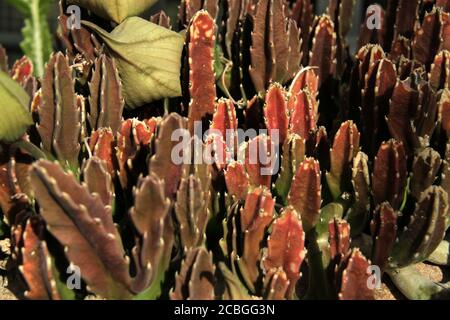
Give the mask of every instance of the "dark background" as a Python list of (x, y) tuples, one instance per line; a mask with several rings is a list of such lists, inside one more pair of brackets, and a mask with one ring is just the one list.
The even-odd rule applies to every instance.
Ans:
[[(6, 0), (0, 0), (0, 43), (6, 48), (10, 58), (9, 61), (11, 63), (21, 56), (21, 51), (19, 45), (22, 39), (21, 33), (21, 29), (23, 25), (23, 18), (20, 13), (7, 3)], [(353, 14), (354, 21), (352, 30), (349, 36), (349, 43), (351, 44), (352, 50), (356, 50), (357, 35), (358, 35), (361, 18), (364, 10), (363, 8), (368, 6), (370, 3), (377, 2), (383, 5), (386, 0), (382, 1), (357, 0)], [(159, 0), (159, 1), (146, 16), (150, 16), (150, 14), (163, 8), (171, 16), (172, 20), (176, 19), (177, 11), (177, 7), (180, 1), (178, 0)], [(58, 14), (57, 0), (54, 0), (55, 4), (51, 9), (51, 14), (50, 23), (53, 31), (56, 27), (56, 18)], [(317, 13), (323, 13), (327, 5), (328, 0), (315, 0)]]

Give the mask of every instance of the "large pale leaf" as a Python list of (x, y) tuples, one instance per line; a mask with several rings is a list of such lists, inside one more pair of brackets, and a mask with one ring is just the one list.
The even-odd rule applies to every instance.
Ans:
[(123, 86), (123, 96), (128, 107), (133, 108), (163, 98), (181, 96), (180, 76), (181, 56), (183, 45), (183, 37), (179, 34), (138, 17), (132, 17), (125, 20), (110, 33), (90, 22), (83, 20), (83, 24), (95, 31), (107, 45), (111, 54), (116, 60)]
[(20, 138), (25, 132), (28, 126), (32, 124), (32, 118), (28, 111), (29, 99), (30, 99), (28, 95), (20, 85), (9, 77), (5, 72), (0, 71), (0, 108), (2, 116), (0, 118), (0, 140), (10, 142)]

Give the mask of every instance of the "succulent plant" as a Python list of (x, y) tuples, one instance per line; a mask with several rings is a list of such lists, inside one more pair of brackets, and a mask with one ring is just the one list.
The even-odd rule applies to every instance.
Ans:
[[(21, 299), (82, 299), (91, 294), (107, 299), (374, 299), (381, 281), (395, 286), (409, 299), (431, 299), (449, 296), (450, 285), (429, 280), (415, 269), (424, 261), (445, 267), (449, 266), (450, 110), (450, 1), (390, 1), (380, 12), (380, 28), (372, 30), (367, 25), (370, 13), (362, 21), (358, 50), (351, 56), (348, 39), (354, 0), (331, 0), (324, 15), (315, 15), (311, 0), (250, 0), (182, 1), (175, 24), (163, 10), (146, 20), (139, 16), (155, 1), (68, 1), (60, 2), (58, 38), (66, 52), (53, 52), (38, 78), (32, 76), (39, 63), (32, 56), (19, 59), (10, 70), (5, 50), (0, 46), (0, 104), (5, 112), (0, 122), (0, 177), (1, 237), (11, 241), (10, 272), (18, 282), (13, 292)], [(68, 29), (66, 7), (73, 4), (83, 7), (80, 29)], [(71, 270), (79, 270), (80, 284), (74, 288)]]

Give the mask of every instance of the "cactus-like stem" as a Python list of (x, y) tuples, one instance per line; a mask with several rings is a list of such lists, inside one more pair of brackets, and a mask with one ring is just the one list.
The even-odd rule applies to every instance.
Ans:
[(92, 194), (94, 193), (99, 194), (101, 198), (104, 205), (112, 207), (114, 199), (114, 189), (111, 177), (107, 170), (106, 162), (96, 157), (92, 157), (86, 161), (84, 166), (83, 173), (84, 180), (88, 189)]
[(133, 279), (132, 290), (136, 293), (142, 292), (153, 284), (160, 287), (160, 283), (154, 283), (162, 279), (157, 279), (157, 274), (164, 270), (158, 270), (167, 266), (171, 252), (173, 241), (173, 229), (170, 211), (170, 200), (164, 195), (164, 183), (154, 175), (150, 175), (140, 181), (140, 185), (135, 191), (135, 205), (130, 211), (130, 215), (134, 225), (139, 234), (133, 253), (137, 269), (136, 277)]
[(34, 300), (43, 300), (52, 299), (57, 300), (61, 299), (53, 273), (54, 269), (53, 262), (48, 250), (47, 245), (43, 237), (44, 226), (41, 220), (37, 217), (33, 217), (28, 220), (23, 236), (23, 243), (22, 254), (23, 264), (19, 267), (21, 272), (25, 279), (29, 289), (23, 294), (26, 298)]
[(111, 209), (104, 206), (99, 195), (91, 195), (86, 187), (79, 185), (73, 175), (65, 173), (58, 164), (45, 161), (39, 161), (34, 164), (30, 174), (31, 182), (34, 188), (36, 196), (41, 208), (40, 212), (47, 225), (47, 229), (56, 237), (65, 248), (65, 253), (68, 259), (80, 268), (82, 277), (86, 282), (89, 290), (106, 298), (128, 298), (132, 295), (128, 289), (130, 285), (130, 278), (128, 273), (129, 263), (124, 257), (120, 236), (112, 220)]
[(171, 20), (164, 10), (161, 10), (161, 11), (155, 14), (150, 17), (150, 22), (152, 22), (159, 25), (171, 30), (172, 29)]
[(373, 184), (372, 188), (374, 199), (376, 204), (380, 204), (383, 202), (388, 201), (395, 210), (399, 209), (403, 203), (406, 186), (407, 173), (407, 169), (405, 149), (402, 143), (391, 139), (389, 142), (382, 144), (375, 159), (374, 169), (372, 178)]
[(336, 54), (337, 48), (336, 46), (337, 36), (334, 30), (334, 24), (328, 15), (325, 15), (317, 19), (316, 26), (314, 33), (312, 48), (310, 52), (309, 65), (318, 67), (318, 73), (320, 86), (327, 81), (330, 77), (334, 77), (336, 70)]
[(269, 135), (274, 130), (278, 130), (279, 140), (279, 144), (283, 145), (288, 133), (288, 123), (289, 125), (287, 105), (284, 89), (278, 84), (272, 84), (269, 88), (266, 94), (264, 113), (266, 121), (266, 126), (269, 131)]
[(373, 219), (370, 226), (373, 239), (372, 261), (374, 265), (378, 266), (383, 272), (396, 239), (397, 225), (397, 213), (392, 208), (389, 203), (385, 202), (380, 205), (375, 211)]
[(291, 96), (289, 100), (290, 124), (289, 128), (291, 133), (294, 133), (299, 135), (305, 139), (309, 138), (310, 132), (317, 129), (318, 113), (318, 103), (314, 95), (310, 92), (308, 88), (302, 90)]
[(174, 197), (178, 188), (178, 185), (182, 175), (182, 164), (174, 164), (171, 157), (173, 148), (181, 142), (171, 140), (172, 133), (176, 130), (186, 128), (186, 122), (183, 118), (176, 114), (171, 114), (162, 120), (157, 138), (155, 144), (155, 155), (149, 160), (149, 172), (153, 173), (165, 181), (165, 190), (166, 196)]
[(287, 196), (288, 196), (292, 181), (297, 169), (304, 160), (305, 158), (305, 140), (298, 135), (294, 134), (290, 134), (285, 142), (283, 146), (283, 152), (281, 158), (281, 163), (280, 174), (276, 181), (275, 185), (275, 189), (277, 194), (285, 205), (287, 202)]
[(287, 298), (291, 298), (294, 292), (296, 283), (301, 278), (300, 268), (305, 257), (306, 251), (304, 246), (305, 236), (299, 215), (293, 207), (288, 207), (282, 212), (281, 216), (274, 221), (272, 225), (272, 231), (267, 241), (268, 245), (267, 253), (262, 260), (262, 264), (267, 273), (266, 277), (270, 278), (271, 270), (283, 269), (284, 273), (284, 277), (289, 281), (285, 293)]
[[(213, 130), (218, 130), (221, 134), (224, 140), (227, 141), (228, 147), (234, 147), (233, 154), (237, 152), (237, 138), (234, 131), (238, 129), (238, 125), (234, 103), (228, 99), (220, 99), (217, 103), (215, 111), (213, 117), (210, 129)], [(231, 141), (230, 143), (229, 138)]]
[(363, 98), (361, 113), (363, 122), (362, 138), (364, 147), (364, 151), (368, 153), (371, 160), (376, 153), (381, 143), (384, 139), (389, 137), (387, 125), (385, 119), (389, 111), (389, 101), (391, 97), (397, 81), (397, 75), (394, 64), (390, 61), (386, 59), (382, 59), (369, 66), (368, 74), (365, 78), (365, 84), (362, 92)]
[(311, 158), (308, 158), (302, 162), (297, 170), (292, 182), (291, 189), (288, 198), (288, 204), (292, 206), (300, 214), (305, 231), (308, 231), (316, 225), (319, 219), (321, 203), (320, 167), (318, 162)]
[(317, 74), (317, 68), (311, 67), (307, 67), (301, 69), (296, 75), (292, 82), (292, 83), (289, 89), (290, 96), (295, 96), (299, 94), (303, 90), (307, 88), (312, 96), (315, 98), (317, 97), (319, 86), (319, 78)]
[(99, 129), (99, 130), (92, 132), (91, 136), (89, 140), (89, 148), (92, 155), (104, 161), (106, 164), (107, 169), (111, 177), (115, 177), (116, 173), (114, 167), (115, 167), (114, 163), (115, 159), (113, 152), (114, 142), (114, 136), (111, 130), (112, 129), (104, 128)]
[(215, 77), (213, 64), (214, 62), (214, 54), (215, 32), (216, 27), (214, 21), (206, 11), (199, 11), (192, 19), (189, 29), (189, 71), (190, 69), (189, 78), (190, 83), (189, 92), (190, 97), (189, 112), (189, 131), (194, 134), (194, 121), (203, 121), (206, 117), (210, 117), (214, 113), (216, 94)]
[(419, 0), (398, 0), (398, 5), (396, 9), (396, 15), (395, 30), (394, 39), (400, 36), (405, 36), (409, 38), (413, 35), (414, 29), (418, 14), (419, 6)]
[(433, 184), (441, 166), (442, 162), (439, 153), (431, 148), (426, 148), (419, 153), (414, 160), (411, 177), (410, 184), (411, 194), (416, 198), (414, 199), (419, 199), (422, 192), (424, 191)]
[(215, 297), (214, 290), (215, 280), (214, 276), (215, 270), (212, 260), (212, 254), (204, 248), (200, 247), (187, 251), (186, 256), (182, 263), (181, 269), (179, 273), (176, 277), (175, 290), (170, 294), (171, 300), (213, 300)]
[(223, 297), (224, 300), (251, 300), (252, 298), (248, 293), (246, 288), (243, 285), (237, 276), (227, 268), (227, 266), (222, 262), (217, 263), (223, 278), (224, 278), (225, 286)]
[(209, 216), (209, 208), (208, 208), (210, 196), (209, 188), (209, 183), (205, 186), (203, 186), (201, 180), (194, 175), (190, 175), (184, 174), (183, 180), (181, 180), (179, 189), (177, 193), (177, 201), (175, 205), (175, 211), (180, 227), (180, 235), (183, 248), (188, 249), (201, 245), (205, 239), (205, 231)]
[(304, 53), (302, 59), (302, 64), (306, 66), (310, 55), (306, 54), (309, 49), (310, 34), (313, 28), (314, 16), (314, 9), (311, 0), (296, 0), (291, 12), (291, 18), (296, 21), (299, 28), (301, 32), (302, 46), (302, 52)]
[(286, 75), (283, 79), (283, 83), (284, 83), (294, 78), (300, 68), (300, 64), (303, 56), (302, 47), (301, 30), (297, 26), (296, 22), (290, 18), (288, 25), (289, 47), (289, 57), (287, 71)]
[(89, 99), (89, 112), (88, 119), (93, 130), (104, 127), (110, 128), (114, 134), (120, 130), (122, 119), (122, 114), (124, 106), (124, 100), (122, 96), (122, 87), (114, 60), (103, 53), (95, 62), (94, 69), (89, 85), (90, 96)]
[(334, 259), (344, 257), (347, 253), (350, 247), (350, 241), (351, 243), (350, 234), (350, 225), (346, 221), (335, 218), (329, 222), (328, 227), (329, 233), (330, 255), (331, 259)]
[[(142, 172), (146, 173), (147, 168), (145, 164), (141, 164), (146, 157), (149, 149), (149, 145), (155, 132), (156, 127), (154, 124), (155, 119), (146, 122), (135, 119), (128, 119), (122, 123), (121, 127), (117, 137), (116, 157), (118, 164), (118, 171), (121, 184), (123, 189), (127, 189), (129, 185), (135, 183), (137, 179), (138, 173)], [(147, 125), (148, 122), (151, 125)], [(130, 174), (131, 171), (134, 174)]]
[(249, 177), (245, 169), (244, 165), (238, 162), (234, 161), (228, 165), (226, 170), (224, 174), (228, 193), (232, 196), (238, 199), (244, 200), (246, 198), (249, 187)]
[(267, 273), (266, 278), (266, 300), (284, 300), (287, 293), (288, 289), (291, 284), (289, 279), (288, 279), (286, 274), (281, 267), (280, 269), (272, 269)]
[(359, 152), (353, 160), (352, 177), (352, 182), (354, 193), (354, 203), (348, 212), (346, 219), (350, 223), (352, 236), (361, 234), (364, 230), (368, 221), (370, 209), (370, 180), (368, 162), (368, 157), (363, 152)]
[(434, 90), (438, 91), (445, 88), (450, 89), (450, 51), (444, 50), (437, 54), (432, 65), (431, 66), (429, 76), (431, 86)]
[(438, 117), (441, 124), (442, 128), (446, 133), (447, 137), (450, 137), (450, 90), (448, 89), (444, 89), (441, 95), (441, 96), (439, 104), (439, 115)]
[(449, 13), (443, 11), (435, 6), (432, 12), (426, 13), (422, 25), (418, 31), (413, 43), (413, 54), (416, 61), (425, 64), (431, 64), (436, 55), (441, 47), (445, 47), (446, 42), (450, 43), (450, 42), (443, 38), (443, 29), (445, 24), (450, 22)]
[(261, 258), (260, 253), (265, 235), (267, 229), (271, 223), (274, 217), (274, 200), (267, 189), (262, 188), (258, 188), (247, 195), (245, 205), (240, 214), (240, 223), (241, 229), (244, 235), (243, 253), (238, 262), (242, 274), (243, 274), (246, 285), (253, 291), (255, 291), (255, 284), (260, 276), (259, 263)]
[(81, 120), (80, 111), (77, 105), (74, 90), (74, 84), (71, 71), (66, 57), (61, 53), (53, 54), (46, 67), (44, 76), (42, 82), (42, 102), (38, 108), (39, 122), (37, 128), (41, 138), (44, 150), (49, 153), (54, 153), (63, 164), (68, 166), (72, 169), (78, 168), (78, 154), (80, 149), (79, 138), (80, 140)]
[(448, 193), (440, 187), (432, 186), (423, 192), (417, 204), (414, 212), (407, 227), (405, 227), (393, 249), (392, 256), (391, 267), (404, 267), (424, 260), (437, 248), (439, 244), (444, 238), (447, 227), (448, 219)]
[(275, 144), (270, 137), (263, 135), (259, 135), (244, 145), (243, 150), (245, 153), (245, 167), (249, 177), (250, 184), (255, 187), (264, 186), (270, 189), (272, 176), (276, 169), (277, 162), (276, 148)]
[(382, 45), (384, 40), (385, 29), (385, 24), (386, 14), (384, 9), (381, 9), (380, 21), (379, 21), (381, 28), (368, 28), (369, 24), (369, 19), (373, 18), (373, 12), (366, 12), (366, 16), (361, 25), (359, 38), (358, 43), (358, 47), (362, 47), (370, 43), (373, 44), (377, 44)]
[(437, 0), (436, 2), (436, 6), (441, 8), (448, 12), (450, 12), (450, 1), (448, 0)]
[(282, 0), (262, 0), (257, 3), (256, 10), (254, 17), (252, 36), (252, 46), (250, 50), (251, 58), (251, 67), (249, 71), (255, 88), (257, 92), (265, 92), (271, 82), (280, 82), (284, 79), (288, 69), (289, 53), (289, 37), (287, 31), (284, 4)]
[(355, 124), (351, 121), (348, 121), (342, 124), (338, 132), (336, 133), (332, 149), (330, 150), (331, 166), (330, 172), (326, 176), (328, 185), (334, 199), (337, 199), (344, 191), (348, 190), (351, 183), (351, 171), (353, 159), (359, 151), (360, 139), (360, 134)]
[(351, 253), (343, 264), (339, 267), (343, 270), (339, 279), (340, 283), (338, 297), (341, 300), (374, 300), (374, 295), (373, 289), (369, 288), (368, 283), (368, 279), (370, 275), (368, 272), (368, 267), (370, 266), (370, 262), (366, 259), (358, 249), (353, 249)]

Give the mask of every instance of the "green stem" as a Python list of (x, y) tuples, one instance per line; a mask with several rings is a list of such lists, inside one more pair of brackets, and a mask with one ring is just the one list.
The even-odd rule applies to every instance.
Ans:
[(37, 160), (42, 159), (48, 160), (48, 158), (46, 154), (39, 148), (35, 145), (28, 141), (22, 140), (15, 142), (12, 146), (12, 148), (19, 148), (24, 150), (30, 154), (31, 156)]
[(31, 19), (33, 22), (34, 29), (33, 32), (33, 40), (35, 47), (36, 45), (36, 50), (34, 50), (35, 58), (34, 60), (37, 74), (38, 76), (42, 76), (44, 73), (44, 67), (45, 63), (43, 55), (43, 42), (42, 44), (43, 35), (41, 35), (41, 26), (39, 4), (39, 0), (33, 0), (30, 6)]
[(309, 286), (307, 294), (305, 299), (324, 299), (329, 300), (335, 298), (332, 292), (330, 287), (326, 270), (323, 260), (323, 254), (319, 247), (317, 235), (316, 231), (314, 229), (308, 233), (307, 239), (308, 238), (310, 242), (308, 248), (308, 252)]

